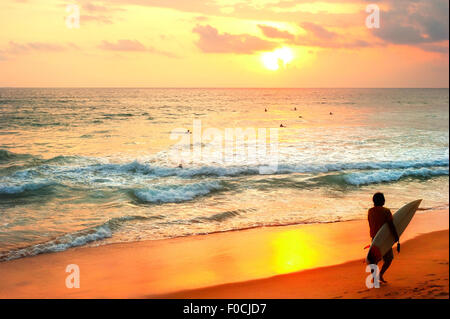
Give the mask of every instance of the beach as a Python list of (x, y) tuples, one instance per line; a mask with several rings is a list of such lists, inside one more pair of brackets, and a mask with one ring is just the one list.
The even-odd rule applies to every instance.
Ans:
[[(430, 288), (438, 291), (428, 294), (393, 288), (413, 278), (417, 281), (404, 286), (415, 288), (435, 284), (418, 279), (430, 274), (440, 274), (448, 257), (448, 246), (441, 232), (448, 231), (449, 173), (448, 89), (291, 89), (109, 88), (0, 88), (0, 298), (212, 298), (217, 297), (330, 298), (395, 297), (387, 292), (392, 288), (399, 298), (437, 298), (448, 290), (448, 284)], [(400, 239), (405, 245), (386, 275), (389, 285), (364, 294), (366, 273), (363, 261), (370, 243), (367, 215), (375, 192), (385, 193), (386, 206), (393, 213), (412, 200), (423, 199), (415, 216)], [(416, 242), (425, 234), (432, 234), (432, 248)], [(404, 272), (408, 264), (414, 264), (415, 274)], [(70, 288), (79, 275), (80, 288)], [(283, 278), (292, 283), (282, 288)], [(312, 285), (308, 276), (315, 276)]]
[[(366, 276), (364, 258), (367, 251), (362, 248), (369, 243), (367, 220), (360, 220), (334, 223), (265, 227), (172, 239), (113, 244), (96, 247), (79, 247), (56, 253), (50, 253), (7, 261), (0, 263), (0, 298), (448, 298), (449, 285), (448, 278), (448, 230), (449, 226), (448, 209), (418, 212), (401, 238), (402, 246), (400, 254), (395, 253), (394, 262), (386, 274), (387, 284), (378, 288), (368, 289), (365, 285)], [(66, 267), (71, 264), (79, 265), (80, 272), (80, 288), (66, 288), (65, 281), (67, 276)]]

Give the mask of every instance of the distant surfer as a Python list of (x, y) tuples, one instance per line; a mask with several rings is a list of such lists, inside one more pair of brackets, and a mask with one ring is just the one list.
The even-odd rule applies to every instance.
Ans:
[(279, 126), (283, 128), (287, 126), (282, 125), (284, 124), (279, 124), (281, 125)]
[(265, 110), (266, 113), (268, 111), (266, 107)]
[[(397, 251), (400, 252), (400, 248), (399, 237), (393, 221), (392, 212), (387, 208), (383, 207), (385, 203), (385, 198), (383, 193), (378, 192), (373, 195), (373, 199), (374, 207), (370, 208), (368, 212), (368, 219), (370, 230), (370, 235), (373, 240), (380, 228), (387, 222), (397, 245)], [(389, 267), (392, 262), (393, 258), (394, 258), (392, 248), (382, 257), (383, 261), (383, 265), (380, 271), (379, 276), (379, 280), (384, 283), (386, 283), (383, 276), (386, 271)], [(368, 261), (372, 264), (377, 264), (377, 258), (369, 253)]]

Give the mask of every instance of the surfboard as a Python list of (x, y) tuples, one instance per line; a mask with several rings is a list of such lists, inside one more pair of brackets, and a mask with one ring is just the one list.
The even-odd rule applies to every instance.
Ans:
[[(373, 240), (368, 253), (366, 257), (366, 263), (369, 263), (368, 258), (371, 252), (375, 258), (377, 262), (391, 249), (395, 241), (394, 237), (386, 222), (379, 230)], [(399, 209), (397, 212), (393, 214), (393, 222), (396, 228), (399, 237), (400, 237), (412, 219), (422, 200), (423, 199), (419, 199), (409, 203)]]

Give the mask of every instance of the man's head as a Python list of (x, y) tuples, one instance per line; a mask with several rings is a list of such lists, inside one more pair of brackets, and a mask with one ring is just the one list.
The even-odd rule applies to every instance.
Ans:
[(383, 193), (379, 192), (378, 192), (373, 195), (373, 200), (374, 206), (383, 206), (385, 203), (385, 198)]

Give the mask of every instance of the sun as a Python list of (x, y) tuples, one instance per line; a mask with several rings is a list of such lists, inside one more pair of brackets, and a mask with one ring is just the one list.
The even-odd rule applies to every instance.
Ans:
[(281, 67), (280, 66), (284, 67), (293, 60), (294, 56), (294, 55), (291, 49), (286, 47), (284, 47), (275, 50), (271, 52), (267, 52), (263, 54), (262, 53), (261, 59), (264, 66), (268, 69), (273, 71), (277, 70)]

